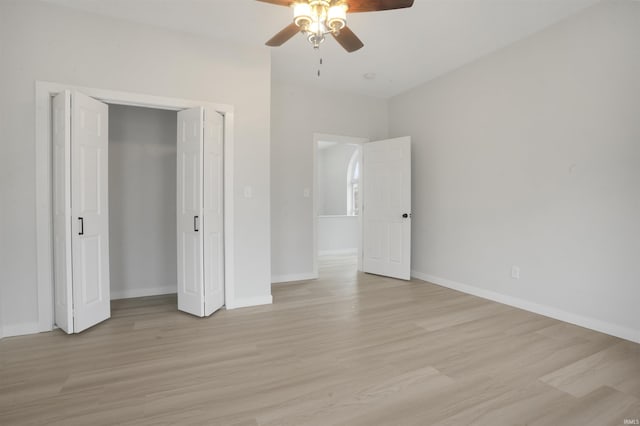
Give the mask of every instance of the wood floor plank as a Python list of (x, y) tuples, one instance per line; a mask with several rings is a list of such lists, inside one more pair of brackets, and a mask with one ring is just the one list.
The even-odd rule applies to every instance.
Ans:
[(113, 301), (111, 319), (78, 335), (66, 335), (60, 331), (0, 340), (0, 425), (227, 425), (232, 426), (323, 425), (541, 425), (621, 425), (624, 419), (640, 419), (640, 345), (417, 280), (402, 281), (356, 272), (355, 257), (334, 256), (321, 259), (319, 280), (273, 285), (274, 305), (220, 312), (204, 320), (177, 311), (175, 295)]
[(607, 426), (623, 425), (625, 420), (630, 422), (625, 424), (638, 424), (638, 414), (640, 410), (640, 403), (637, 399), (611, 388), (603, 386), (572, 403), (547, 410), (539, 419), (530, 424), (540, 426), (573, 425), (577, 426), (587, 424)]
[(640, 375), (640, 354), (635, 345), (624, 342), (619, 342), (587, 357), (581, 359), (562, 368), (541, 377), (542, 381), (577, 397), (581, 397), (595, 391), (602, 386), (609, 386), (623, 392), (640, 396), (638, 382)]

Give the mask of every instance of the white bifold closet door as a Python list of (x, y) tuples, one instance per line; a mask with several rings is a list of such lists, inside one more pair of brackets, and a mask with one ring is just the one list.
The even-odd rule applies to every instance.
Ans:
[(73, 300), (71, 266), (71, 206), (70, 181), (71, 173), (70, 169), (71, 153), (71, 95), (68, 90), (57, 95), (53, 100), (52, 116), (53, 162), (53, 192), (52, 196), (53, 206), (53, 243), (55, 324), (67, 333), (73, 333)]
[(363, 148), (363, 187), (364, 196), (363, 223), (363, 272), (403, 279), (410, 280), (411, 236), (411, 139), (407, 137), (366, 143)]
[(78, 333), (110, 317), (108, 202), (108, 105), (80, 93), (66, 91), (57, 95), (53, 101), (53, 145), (54, 153), (53, 176), (54, 244), (55, 320), (57, 325), (68, 333)]
[[(68, 333), (78, 333), (110, 317), (108, 201), (108, 106), (79, 92), (64, 91), (53, 98), (53, 184), (54, 274), (55, 324)], [(200, 317), (210, 315), (224, 305), (223, 170), (224, 147), (223, 118), (218, 112), (199, 107), (178, 112), (177, 159), (177, 181), (178, 309)]]
[(223, 117), (215, 111), (206, 111), (202, 106), (178, 112), (177, 143), (177, 231), (178, 310), (202, 317), (210, 315), (224, 305), (223, 196)]

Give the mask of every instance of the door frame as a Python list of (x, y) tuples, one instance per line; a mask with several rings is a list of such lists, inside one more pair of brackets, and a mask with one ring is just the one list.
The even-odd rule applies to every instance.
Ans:
[[(317, 155), (319, 141), (328, 141), (345, 144), (359, 145), (360, 153), (360, 169), (361, 173), (360, 180), (360, 197), (361, 206), (364, 206), (363, 173), (363, 168), (364, 159), (362, 154), (364, 144), (370, 142), (369, 138), (347, 136), (321, 133), (313, 133), (313, 202), (312, 210), (313, 218), (313, 269), (312, 274), (315, 279), (319, 278), (318, 263), (318, 257), (319, 253), (318, 246), (318, 208), (319, 204), (318, 183), (318, 160)], [(362, 210), (358, 216), (359, 239), (358, 244), (358, 259), (357, 270), (361, 272), (363, 261), (363, 231)]]
[(38, 307), (38, 332), (50, 331), (54, 329), (53, 256), (52, 195), (52, 138), (51, 129), (52, 107), (51, 98), (64, 90), (77, 90), (89, 96), (106, 103), (178, 111), (184, 109), (201, 106), (218, 112), (224, 116), (224, 181), (223, 185), (224, 225), (225, 307), (229, 309), (235, 308), (234, 254), (234, 190), (234, 161), (234, 108), (230, 105), (203, 101), (163, 97), (138, 93), (93, 88), (43, 81), (36, 81), (35, 88), (36, 119), (35, 140), (36, 172), (36, 230), (37, 254), (36, 263)]

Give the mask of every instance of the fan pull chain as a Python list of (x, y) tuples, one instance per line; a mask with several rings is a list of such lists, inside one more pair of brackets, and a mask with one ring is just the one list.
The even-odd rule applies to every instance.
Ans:
[(321, 67), (323, 63), (323, 59), (321, 57), (319, 60), (319, 66), (317, 72), (318, 79), (321, 75)]

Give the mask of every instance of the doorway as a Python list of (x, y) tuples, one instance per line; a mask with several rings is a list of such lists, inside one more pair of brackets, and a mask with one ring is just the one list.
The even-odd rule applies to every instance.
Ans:
[[(234, 238), (232, 222), (233, 202), (233, 173), (232, 169), (233, 157), (233, 108), (227, 105), (171, 98), (163, 98), (149, 95), (81, 87), (65, 84), (42, 82), (36, 82), (36, 200), (38, 207), (36, 220), (37, 224), (38, 259), (37, 263), (38, 279), (38, 287), (39, 331), (49, 331), (54, 328), (53, 255), (52, 191), (53, 187), (52, 165), (53, 161), (52, 142), (52, 98), (67, 90), (79, 91), (92, 98), (110, 105), (124, 105), (153, 108), (173, 111), (194, 110), (204, 120), (205, 115), (210, 116), (218, 114), (223, 118), (216, 128), (224, 138), (224, 152), (220, 147), (220, 170), (224, 169), (224, 178), (220, 178), (224, 189), (220, 194), (220, 218), (225, 217), (220, 227), (225, 230), (221, 248), (229, 255), (224, 256), (224, 268), (220, 268), (224, 289), (224, 303), (229, 308), (235, 307), (234, 298), (234, 283), (232, 271), (233, 257), (232, 247)], [(206, 110), (215, 114), (205, 114)]]
[(361, 210), (363, 194), (362, 187), (362, 147), (369, 139), (327, 134), (314, 134), (314, 210), (315, 242), (314, 273), (317, 277), (319, 273), (319, 264), (323, 265), (323, 271), (331, 271), (331, 265), (340, 265), (341, 269), (352, 269), (354, 273), (362, 268), (362, 219)]
[(111, 300), (176, 293), (177, 260), (176, 219), (176, 151), (177, 113), (173, 111), (113, 104), (109, 108), (108, 174), (109, 186), (109, 260)]

